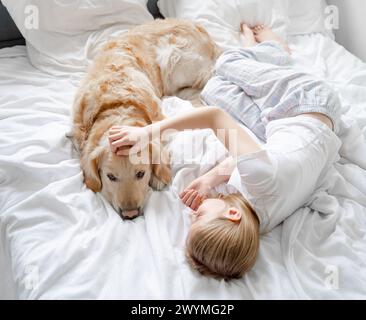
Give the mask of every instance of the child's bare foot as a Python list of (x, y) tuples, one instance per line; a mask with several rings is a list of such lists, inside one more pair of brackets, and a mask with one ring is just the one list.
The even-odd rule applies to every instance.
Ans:
[(291, 54), (291, 51), (289, 47), (285, 41), (280, 37), (275, 34), (272, 29), (268, 28), (263, 25), (259, 25), (253, 28), (253, 32), (255, 36), (255, 39), (260, 43), (267, 41), (275, 41), (279, 42), (288, 53)]
[(243, 42), (244, 47), (251, 47), (257, 45), (258, 43), (255, 38), (255, 36), (252, 29), (250, 29), (248, 25), (244, 23), (241, 23), (240, 27), (244, 38), (244, 44)]

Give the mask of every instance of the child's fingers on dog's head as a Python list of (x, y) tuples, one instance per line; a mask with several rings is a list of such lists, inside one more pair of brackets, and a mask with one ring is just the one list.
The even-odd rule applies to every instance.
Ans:
[(131, 145), (131, 141), (126, 137), (122, 138), (121, 138), (112, 142), (112, 146), (119, 148), (120, 147)]
[(117, 130), (111, 129), (108, 131), (109, 135), (113, 135), (117, 134), (121, 132), (121, 130)]
[(109, 129), (112, 130), (120, 130), (123, 128), (120, 126), (113, 126)]
[(109, 136), (110, 141), (111, 139), (114, 140), (120, 139), (126, 136), (127, 134), (127, 132), (119, 132), (112, 134), (110, 132)]

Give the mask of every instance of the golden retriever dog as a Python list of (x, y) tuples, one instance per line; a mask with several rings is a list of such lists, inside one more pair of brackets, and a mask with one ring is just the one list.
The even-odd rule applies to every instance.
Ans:
[(167, 95), (177, 95), (181, 92), (201, 90), (212, 75), (213, 68), (220, 51), (204, 29), (198, 25), (187, 21), (171, 19), (159, 20), (139, 26), (120, 36), (109, 41), (92, 63), (75, 97), (72, 138), (80, 153), (82, 169), (86, 186), (95, 192), (100, 192), (113, 206), (122, 218), (133, 219), (141, 214), (151, 187), (156, 190), (160, 190), (172, 180), (168, 154), (161, 150), (156, 151), (156, 144), (149, 144), (150, 159), (149, 163), (132, 163), (129, 157), (116, 156), (111, 150), (108, 141), (108, 130), (114, 126), (145, 126), (164, 118), (160, 110), (161, 98)]

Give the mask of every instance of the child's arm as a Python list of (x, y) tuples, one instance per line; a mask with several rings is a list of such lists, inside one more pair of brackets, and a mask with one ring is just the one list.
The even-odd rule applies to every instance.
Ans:
[[(112, 151), (120, 155), (127, 155), (131, 152), (136, 153), (142, 150), (155, 137), (159, 136), (167, 130), (172, 130), (182, 131), (186, 129), (202, 129), (209, 128), (213, 130), (218, 138), (226, 147), (232, 156), (236, 156), (259, 151), (260, 147), (255, 141), (230, 115), (218, 108), (214, 107), (203, 107), (195, 110), (189, 113), (163, 120), (145, 127), (113, 127), (110, 131), (110, 140)], [(120, 150), (124, 147), (134, 147), (133, 150)], [(233, 133), (235, 140), (230, 142), (229, 138)]]
[[(110, 140), (112, 151), (117, 153), (117, 155), (128, 155), (131, 151), (136, 153), (146, 147), (153, 137), (160, 136), (164, 131), (173, 129), (180, 131), (187, 129), (198, 129), (211, 128), (215, 133), (218, 138), (226, 147), (232, 156), (242, 155), (259, 151), (260, 147), (242, 127), (225, 112), (218, 108), (212, 107), (204, 107), (183, 115), (166, 119), (145, 127), (113, 127), (110, 131)], [(231, 156), (201, 177), (192, 182), (183, 192), (180, 196), (183, 202), (189, 207), (196, 210), (203, 200), (208, 197), (210, 190), (220, 184), (228, 181), (232, 172), (235, 167), (235, 160)], [(235, 143), (230, 142), (229, 138), (231, 130), (235, 135)], [(134, 149), (119, 149), (127, 147)]]

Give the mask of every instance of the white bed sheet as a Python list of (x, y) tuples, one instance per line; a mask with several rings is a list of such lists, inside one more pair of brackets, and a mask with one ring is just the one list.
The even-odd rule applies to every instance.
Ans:
[[(325, 78), (341, 95), (350, 128), (344, 137), (343, 158), (329, 173), (327, 190), (317, 190), (315, 203), (319, 212), (301, 208), (282, 224), (270, 233), (262, 236), (259, 257), (254, 269), (242, 279), (228, 282), (205, 278), (190, 269), (184, 259), (184, 243), (189, 221), (188, 212), (177, 198), (176, 191), (181, 189), (202, 171), (206, 170), (224, 155), (225, 150), (209, 130), (195, 132), (196, 141), (191, 166), (178, 164), (185, 137), (194, 134), (180, 133), (171, 145), (175, 177), (171, 186), (165, 191), (152, 193), (143, 216), (132, 222), (122, 222), (105, 199), (84, 187), (78, 159), (64, 133), (69, 130), (72, 99), (77, 87), (75, 79), (55, 78), (31, 67), (23, 47), (0, 50), (0, 299), (161, 299), (321, 299), (366, 298), (366, 65), (331, 40), (319, 34), (292, 37), (290, 41), (297, 65)], [(180, 110), (189, 110), (190, 106), (180, 100), (168, 99), (163, 106), (168, 114)], [(220, 151), (214, 155), (214, 146)]]

